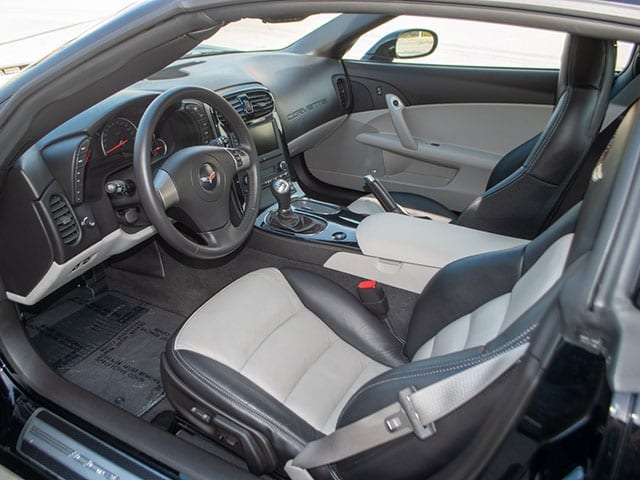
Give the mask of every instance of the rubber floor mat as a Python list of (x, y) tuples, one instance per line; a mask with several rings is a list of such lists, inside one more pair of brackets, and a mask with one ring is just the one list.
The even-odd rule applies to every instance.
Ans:
[(167, 341), (184, 319), (177, 315), (116, 293), (107, 292), (92, 298), (77, 297), (65, 301), (28, 321), (27, 329), (32, 337), (32, 341), (47, 363), (72, 382), (140, 417), (164, 397), (160, 377), (160, 354), (164, 349)]

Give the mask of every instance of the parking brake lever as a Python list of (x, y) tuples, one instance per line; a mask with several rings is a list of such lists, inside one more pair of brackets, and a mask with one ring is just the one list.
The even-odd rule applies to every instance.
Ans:
[(363, 177), (366, 185), (379, 202), (385, 211), (394, 213), (405, 214), (405, 213), (378, 179), (371, 175), (367, 175)]
[(405, 106), (398, 96), (391, 94), (386, 94), (385, 98), (390, 115), (392, 123), (402, 145), (407, 149), (416, 150), (418, 149), (418, 145), (410, 131), (404, 116), (404, 112)]

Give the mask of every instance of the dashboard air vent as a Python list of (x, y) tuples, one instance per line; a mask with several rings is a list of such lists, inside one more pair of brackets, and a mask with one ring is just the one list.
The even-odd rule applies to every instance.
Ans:
[(351, 106), (352, 99), (351, 95), (350, 84), (345, 76), (340, 75), (333, 77), (333, 81), (334, 85), (340, 105), (343, 111), (347, 111)]
[(336, 87), (340, 103), (343, 108), (347, 108), (349, 99), (347, 91), (346, 82), (343, 78), (339, 78), (336, 83)]
[(78, 242), (80, 235), (80, 228), (66, 200), (61, 195), (55, 194), (49, 198), (48, 208), (56, 228), (64, 245), (72, 245)]
[(274, 106), (274, 101), (272, 96), (267, 91), (259, 90), (253, 90), (226, 97), (232, 106), (245, 121), (264, 117), (273, 112)]

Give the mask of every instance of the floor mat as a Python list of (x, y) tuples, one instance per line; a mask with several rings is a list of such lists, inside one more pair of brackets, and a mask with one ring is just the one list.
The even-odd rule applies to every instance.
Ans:
[(47, 311), (28, 321), (27, 327), (36, 348), (47, 362), (67, 379), (76, 384), (136, 415), (141, 416), (165, 397), (160, 380), (160, 354), (164, 349), (167, 341), (184, 320), (180, 316), (116, 293), (108, 292), (91, 298), (77, 297), (66, 300)]

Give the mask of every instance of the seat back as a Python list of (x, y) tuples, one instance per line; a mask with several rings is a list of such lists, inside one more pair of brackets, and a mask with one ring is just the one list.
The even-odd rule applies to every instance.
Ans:
[[(550, 119), (542, 133), (506, 155), (495, 168), (490, 178), (487, 191), (473, 201), (456, 220), (457, 224), (469, 227), (522, 238), (533, 238), (544, 229), (569, 183), (581, 166), (601, 126), (607, 107), (614, 74), (615, 51), (614, 42), (569, 35), (565, 44), (558, 84), (558, 100)], [(529, 152), (530, 143), (536, 144)]]

